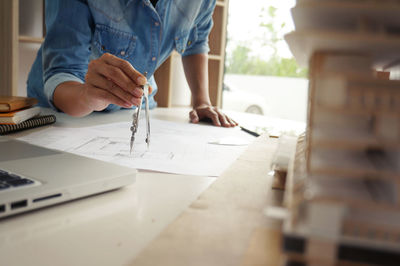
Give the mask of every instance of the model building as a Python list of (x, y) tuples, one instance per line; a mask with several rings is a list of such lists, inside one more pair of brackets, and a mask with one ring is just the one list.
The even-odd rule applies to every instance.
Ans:
[(309, 88), (307, 130), (304, 139), (299, 139), (296, 151), (291, 162), (286, 183), (285, 202), (290, 214), (284, 223), (283, 237), (286, 265), (400, 265), (400, 81), (390, 79), (390, 71), (395, 70), (400, 63), (400, 0), (349, 0), (345, 1), (299, 0), (292, 11), (296, 30), (285, 37), (298, 62), (309, 67)]

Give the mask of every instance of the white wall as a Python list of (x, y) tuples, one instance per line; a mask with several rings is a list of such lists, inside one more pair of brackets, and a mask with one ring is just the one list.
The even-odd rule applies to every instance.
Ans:
[(191, 104), (191, 93), (187, 82), (185, 76), (182, 62), (180, 54), (176, 53), (172, 53), (173, 58), (172, 62), (172, 87), (171, 104), (173, 107), (190, 106)]

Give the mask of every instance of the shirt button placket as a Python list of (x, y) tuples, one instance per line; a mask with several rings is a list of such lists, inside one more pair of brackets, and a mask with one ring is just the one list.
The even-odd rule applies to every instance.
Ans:
[(160, 30), (161, 32), (160, 26), (160, 22), (155, 20), (153, 24), (153, 26), (155, 29), (156, 30), (152, 31), (154, 35), (152, 37), (154, 41), (155, 45), (153, 48), (154, 49), (152, 52), (153, 56), (151, 58), (152, 63), (154, 68), (156, 67), (157, 57), (159, 53), (160, 43), (159, 44), (160, 38)]
[[(157, 21), (156, 20), (154, 24), (156, 28), (157, 33), (158, 32), (161, 30), (159, 29), (160, 23)], [(155, 62), (157, 58), (153, 56), (152, 59), (153, 62)], [(158, 47), (160, 45), (158, 42)]]

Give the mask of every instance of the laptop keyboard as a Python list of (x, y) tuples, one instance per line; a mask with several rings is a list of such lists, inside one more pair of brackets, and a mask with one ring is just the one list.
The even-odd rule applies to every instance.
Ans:
[(33, 180), (23, 177), (20, 176), (13, 173), (10, 173), (6, 171), (0, 169), (0, 191), (5, 190), (11, 188), (19, 187), (23, 186), (32, 185), (35, 183)]

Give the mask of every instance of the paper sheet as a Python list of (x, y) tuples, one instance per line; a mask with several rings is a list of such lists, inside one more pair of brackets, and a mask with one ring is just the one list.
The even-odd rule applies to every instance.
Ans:
[(41, 131), (30, 134), (19, 139), (37, 145), (69, 152), (122, 165), (134, 168), (179, 174), (210, 176), (218, 176), (231, 164), (235, 161), (238, 157), (255, 138), (237, 128), (220, 128), (213, 126), (171, 122), (154, 119), (151, 119), (151, 135), (150, 146), (148, 150), (145, 141), (145, 121), (142, 117), (139, 123), (139, 127), (136, 137), (133, 154), (129, 153), (130, 129), (130, 122), (123, 122), (90, 127), (76, 128), (61, 128), (53, 126)]

